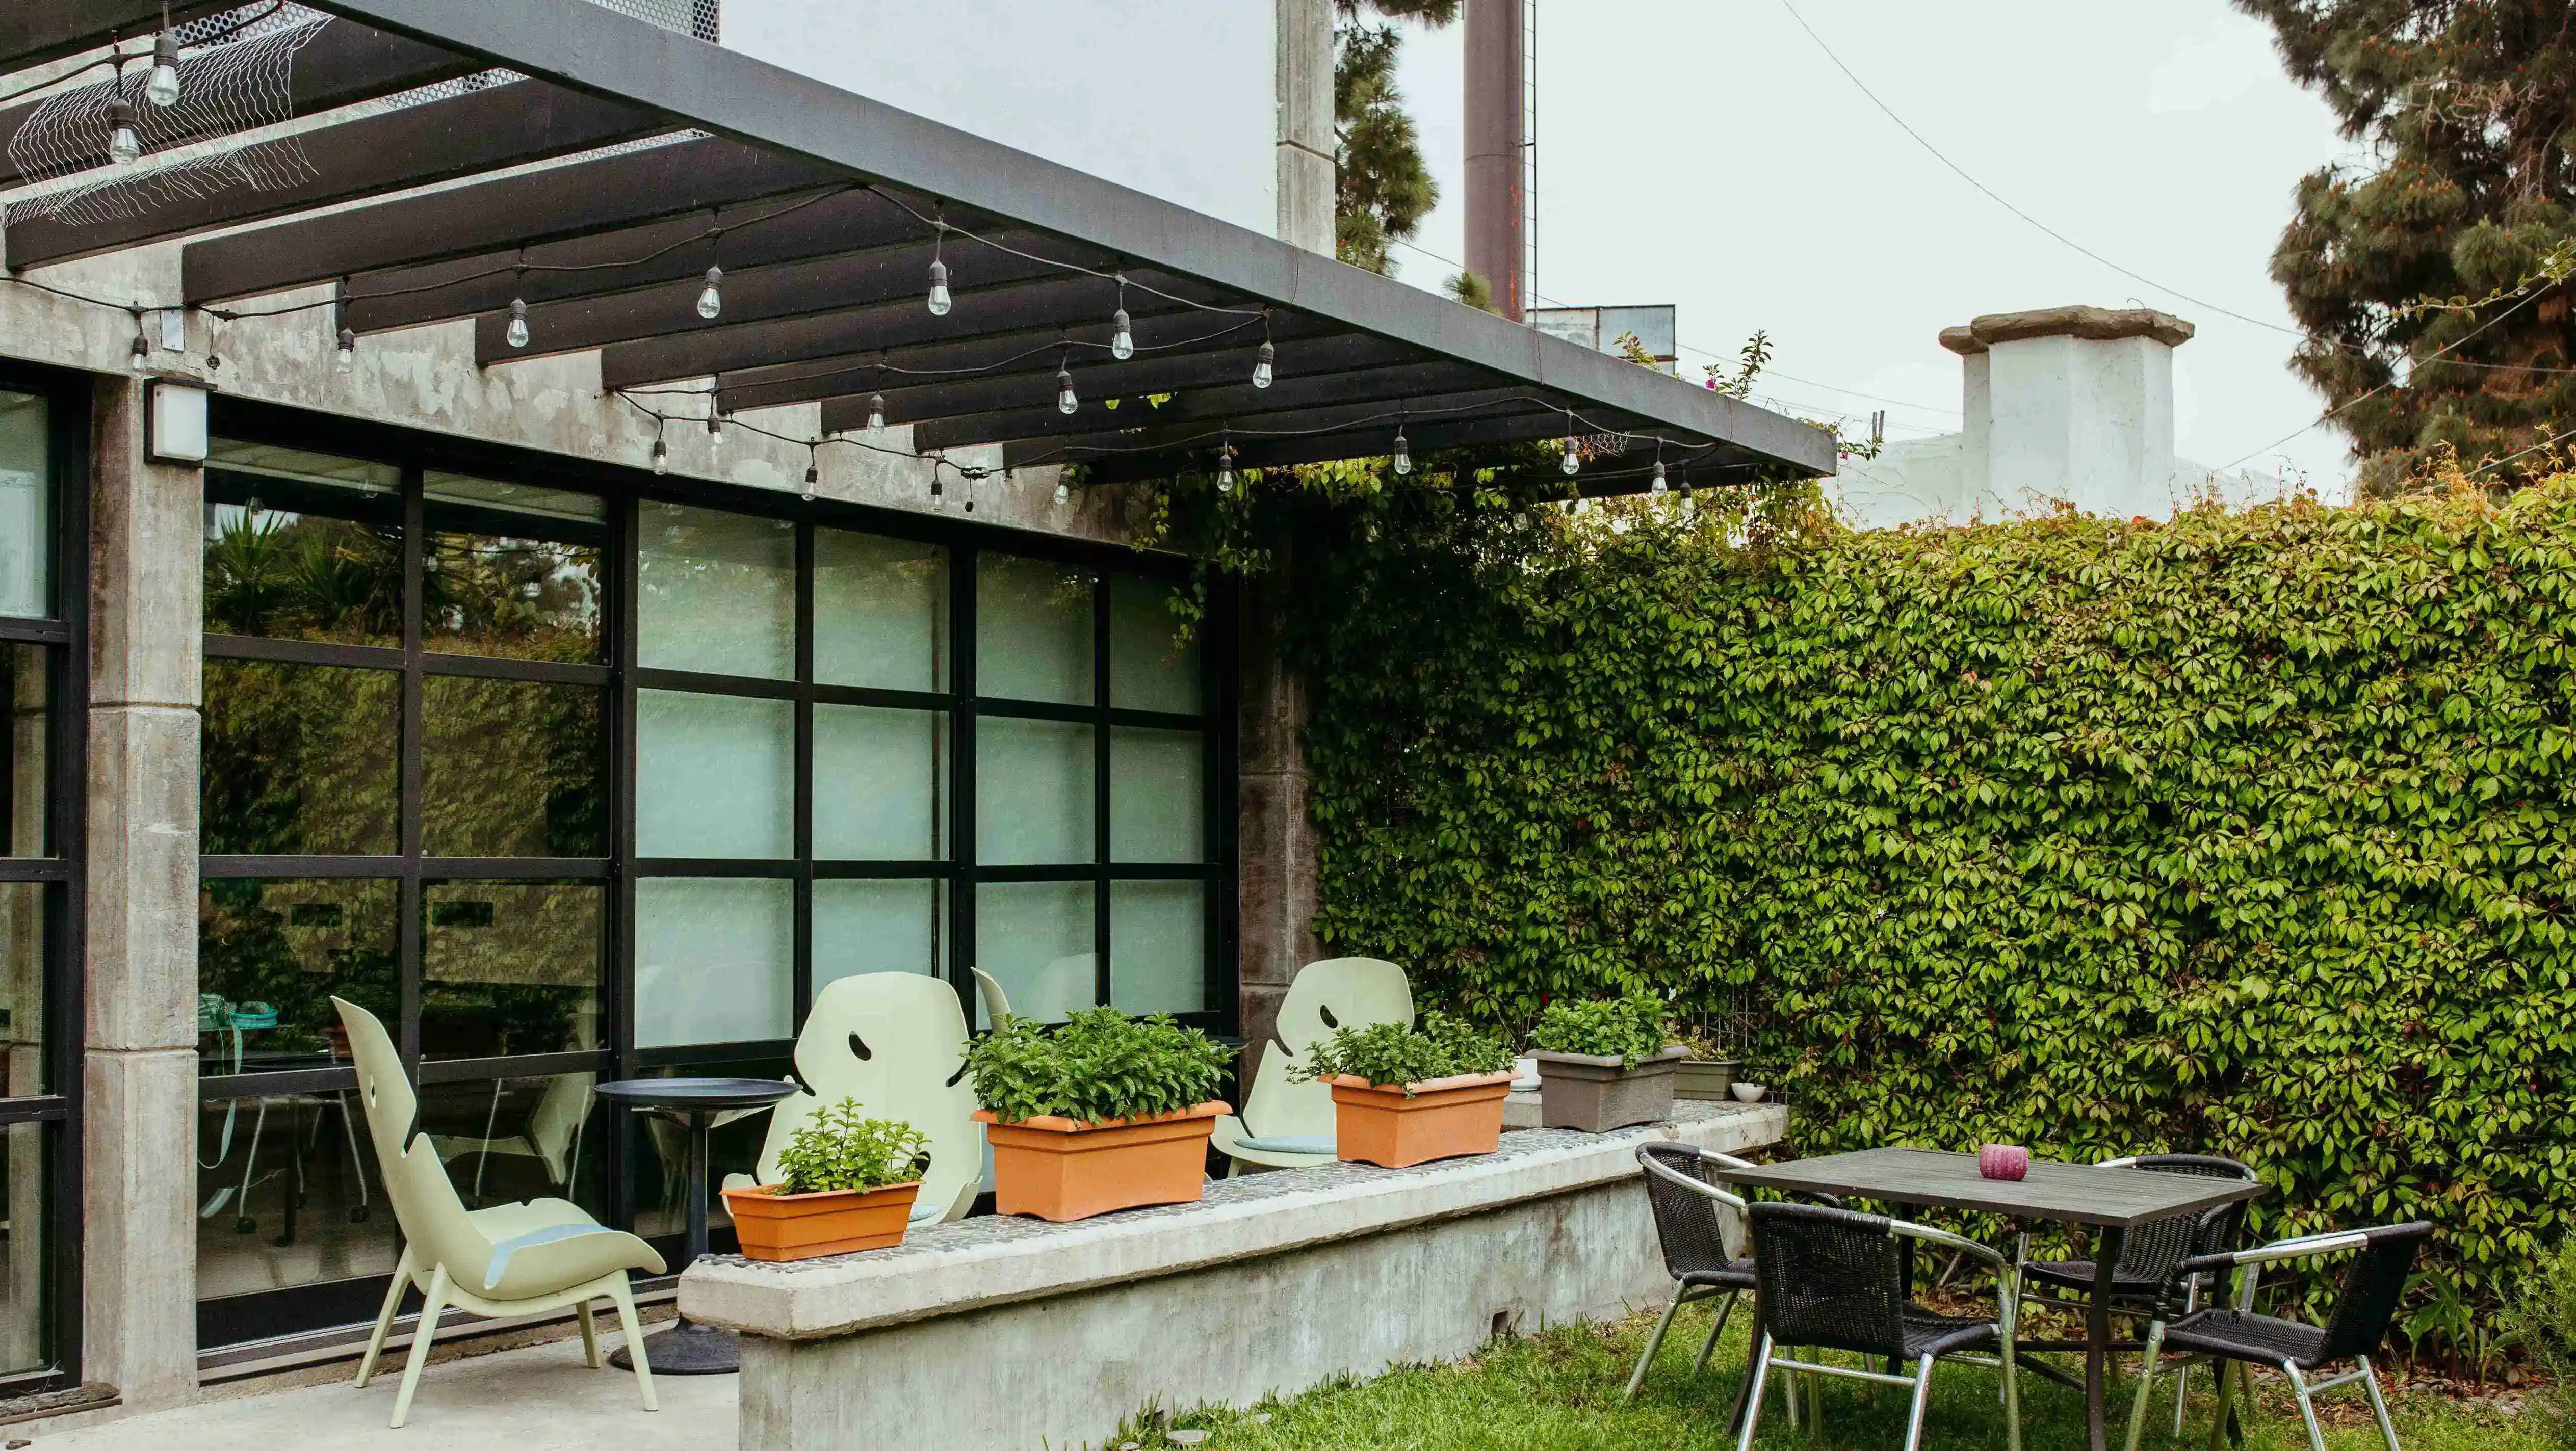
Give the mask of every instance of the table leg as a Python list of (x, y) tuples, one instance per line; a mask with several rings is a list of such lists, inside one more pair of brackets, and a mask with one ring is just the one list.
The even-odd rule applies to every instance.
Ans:
[(709, 1238), (708, 1233), (709, 1123), (704, 1119), (690, 1125), (686, 1174), (690, 1185), (686, 1221), (685, 1258), (679, 1269), (684, 1271), (688, 1265), (708, 1253)]
[(2097, 1234), (2093, 1250), (2095, 1278), (2086, 1312), (2085, 1390), (2088, 1444), (2090, 1451), (2107, 1451), (2105, 1400), (2111, 1326), (2111, 1310), (2116, 1267), (2124, 1247), (2125, 1232), (2119, 1227), (2103, 1227)]
[[(734, 1331), (690, 1322), (684, 1316), (671, 1327), (646, 1338), (644, 1343), (650, 1366), (656, 1374), (691, 1375), (730, 1374), (739, 1371), (739, 1340)], [(684, 1259), (675, 1269), (681, 1270), (708, 1253), (709, 1178), (709, 1137), (712, 1119), (693, 1117), (682, 1125), (688, 1132), (687, 1166), (688, 1194)], [(631, 1369), (632, 1360), (623, 1347), (610, 1358), (619, 1369)]]

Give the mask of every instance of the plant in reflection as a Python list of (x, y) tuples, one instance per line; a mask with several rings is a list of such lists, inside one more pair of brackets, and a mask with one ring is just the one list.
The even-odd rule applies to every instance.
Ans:
[(400, 638), (400, 534), (354, 522), (246, 508), (228, 511), (205, 548), (205, 613), (209, 628), (223, 633), (384, 644)]
[[(327, 999), (339, 995), (386, 1017), (398, 1013), (393, 940), (394, 895), (389, 883), (369, 882), (214, 880), (203, 886), (199, 925), (199, 991), (211, 1000), (199, 1019), (209, 1036), (210, 1072), (231, 1071), (237, 1044), (249, 1069), (260, 1066), (254, 1055), (321, 1052), (335, 1017)], [(251, 1005), (264, 1005), (275, 1013), (275, 1026), (260, 1026), (268, 1014)]]
[(570, 663), (592, 663), (599, 659), (599, 588), (601, 552), (593, 545), (458, 533), (434, 533), (425, 544), (423, 584), (424, 630), (434, 650)]
[(205, 666), (201, 794), (203, 850), (211, 854), (385, 854), (398, 850), (398, 790), (396, 751), (400, 736), (400, 678), (395, 672), (210, 659)]

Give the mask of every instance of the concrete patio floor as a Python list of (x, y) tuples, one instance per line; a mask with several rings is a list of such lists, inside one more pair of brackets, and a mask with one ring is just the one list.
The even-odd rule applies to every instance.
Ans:
[[(47, 1431), (41, 1424), (0, 1428), (0, 1439), (29, 1439), (38, 1451), (255, 1451), (259, 1448), (327, 1447), (337, 1451), (439, 1451), (443, 1448), (504, 1447), (511, 1451), (718, 1451), (737, 1445), (737, 1376), (656, 1377), (660, 1412), (643, 1412), (631, 1372), (584, 1367), (577, 1338), (430, 1365), (425, 1371), (405, 1430), (387, 1427), (402, 1368), (398, 1360), (362, 1391), (342, 1377), (328, 1384), (208, 1400), (192, 1406), (67, 1430)], [(614, 1334), (602, 1336), (604, 1351), (620, 1342)]]

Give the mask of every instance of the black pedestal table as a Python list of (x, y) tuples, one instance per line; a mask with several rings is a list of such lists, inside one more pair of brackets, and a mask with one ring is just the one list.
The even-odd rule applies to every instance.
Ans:
[[(688, 1196), (685, 1251), (679, 1270), (708, 1252), (709, 1176), (709, 1135), (722, 1115), (771, 1106), (796, 1091), (794, 1084), (780, 1079), (671, 1078), (610, 1081), (595, 1088), (601, 1097), (652, 1113), (686, 1132)], [(737, 1373), (739, 1368), (738, 1337), (730, 1330), (696, 1324), (682, 1317), (675, 1325), (645, 1338), (649, 1364), (656, 1373), (686, 1375)], [(629, 1353), (623, 1347), (611, 1357), (617, 1367), (632, 1368)]]

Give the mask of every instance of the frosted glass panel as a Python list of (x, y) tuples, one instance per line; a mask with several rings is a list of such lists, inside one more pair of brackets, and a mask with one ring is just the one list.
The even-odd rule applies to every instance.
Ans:
[(644, 878), (636, 883), (636, 1041), (639, 1048), (786, 1038), (792, 1030), (793, 954), (793, 884), (785, 880)]
[(1182, 623), (1169, 606), (1175, 590), (1167, 585), (1130, 576), (1111, 577), (1110, 658), (1111, 704), (1117, 708), (1194, 714), (1201, 711), (1201, 666), (1197, 630), (1194, 626), (1185, 642), (1175, 643)]
[(976, 690), (981, 696), (1088, 705), (1095, 701), (1091, 573), (1081, 568), (987, 553), (978, 557)]
[(935, 880), (816, 880), (813, 889), (812, 978), (815, 991), (840, 978), (859, 974), (894, 972), (936, 974), (944, 971), (946, 922), (940, 908), (944, 884)]
[(645, 690), (637, 695), (637, 837), (641, 857), (782, 859), (793, 855), (794, 723), (791, 702)]
[(1094, 887), (1088, 882), (987, 884), (978, 888), (975, 932), (979, 967), (1003, 986), (1014, 1016), (1041, 1022), (1061, 1021), (1072, 1011), (1096, 1003), (1096, 961), (1094, 927)]
[(36, 396), (0, 391), (0, 616), (41, 617), (51, 614), (51, 563), (53, 547), (47, 401)]
[(1204, 886), (1197, 882), (1123, 881), (1111, 886), (1112, 1003), (1133, 1016), (1156, 1012), (1189, 1013), (1206, 1008)]
[(1198, 862), (1204, 851), (1204, 739), (1197, 733), (1116, 728), (1111, 738), (1111, 848), (1113, 861), (1159, 863)]
[(978, 754), (976, 762), (977, 855), (983, 863), (1010, 865), (1088, 863), (1096, 860), (1094, 736), (1092, 726), (1057, 722), (985, 717), (978, 719)]
[(642, 505), (639, 544), (638, 661), (644, 667), (774, 679), (792, 679), (795, 666), (795, 534), (784, 522), (648, 501)]
[(942, 692), (948, 688), (948, 557), (945, 549), (913, 542), (821, 528), (815, 541), (815, 679), (822, 684)]
[(941, 713), (820, 705), (814, 710), (814, 856), (824, 860), (933, 860), (943, 858), (944, 765), (947, 718)]

